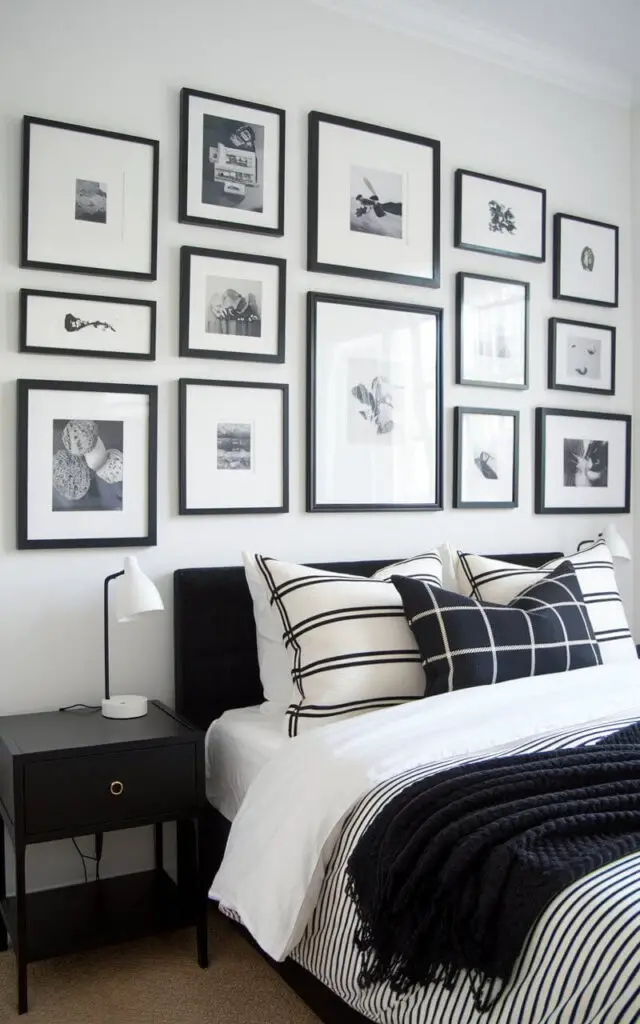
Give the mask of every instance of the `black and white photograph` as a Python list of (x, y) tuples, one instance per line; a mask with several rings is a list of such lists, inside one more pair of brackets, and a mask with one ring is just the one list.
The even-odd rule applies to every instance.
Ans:
[(307, 299), (308, 384), (307, 401), (307, 511), (369, 511), (442, 508), (442, 416), (441, 309), (416, 305), (310, 292)]
[(514, 508), (518, 506), (519, 444), (519, 413), (514, 410), (456, 407), (454, 411), (454, 463), (453, 508)]
[(60, 548), (149, 545), (156, 544), (157, 390), (155, 386), (36, 380), (18, 380), (18, 430), (17, 475), (18, 493), (17, 548)]
[(429, 138), (314, 111), (309, 114), (308, 199), (308, 270), (437, 288), (440, 282), (440, 142)]
[(216, 250), (181, 247), (180, 325), (180, 356), (280, 363), (284, 361), (285, 331), (286, 261), (282, 259)]
[(607, 307), (618, 307), (619, 260), (619, 230), (617, 226), (563, 213), (556, 213), (554, 217), (554, 245), (553, 298)]
[(43, 354), (151, 360), (155, 359), (156, 332), (156, 301), (107, 296), (20, 289), (20, 316), (19, 351)]
[(456, 384), (515, 389), (528, 388), (529, 283), (474, 274), (458, 273), (456, 277)]
[(616, 329), (612, 326), (555, 318), (549, 320), (549, 361), (548, 388), (607, 395), (615, 394)]
[(532, 262), (544, 262), (546, 258), (546, 189), (468, 170), (458, 169), (455, 174), (454, 225), (454, 244), (458, 248)]
[(536, 408), (535, 460), (535, 512), (543, 514), (564, 513), (571, 514), (582, 513), (597, 514), (630, 512), (631, 454), (631, 415), (545, 408)]
[(255, 513), (286, 513), (289, 506), (288, 385), (280, 384), (183, 378), (179, 382), (179, 510), (181, 515), (201, 515)]
[(284, 228), (284, 176), (285, 112), (281, 109), (184, 88), (181, 92), (180, 143), (179, 221), (184, 222), (282, 236)]
[(22, 213), (20, 263), (22, 267), (145, 280), (156, 280), (157, 261), (159, 145), (157, 141), (110, 131), (26, 116), (23, 121)]

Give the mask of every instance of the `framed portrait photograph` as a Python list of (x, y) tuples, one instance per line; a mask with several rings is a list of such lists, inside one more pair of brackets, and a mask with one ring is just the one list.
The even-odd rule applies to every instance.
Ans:
[(159, 143), (154, 140), (33, 117), (23, 117), (23, 138), (21, 253), (20, 266), (29, 268), (151, 280), (157, 277), (157, 250)]
[(616, 327), (558, 318), (550, 318), (549, 326), (548, 388), (608, 395), (615, 395)]
[(454, 407), (454, 463), (453, 508), (514, 508), (518, 506), (519, 440), (519, 413), (514, 410), (459, 407)]
[(608, 307), (618, 307), (619, 267), (619, 228), (614, 225), (557, 212), (554, 216), (554, 243), (553, 298)]
[(180, 222), (281, 236), (284, 231), (285, 113), (283, 109), (184, 88), (181, 92), (180, 127), (179, 216)]
[(404, 284), (440, 287), (440, 143), (428, 138), (313, 111), (309, 115), (308, 216), (308, 269), (327, 273), (384, 280)]
[(284, 513), (289, 511), (288, 426), (288, 384), (279, 384), (220, 380), (180, 379), (179, 385), (179, 514)]
[(529, 291), (529, 284), (520, 281), (459, 272), (456, 276), (456, 384), (514, 389), (526, 389), (528, 385)]
[(535, 467), (535, 513), (599, 514), (608, 513), (625, 513), (630, 511), (631, 457), (631, 415), (613, 414), (549, 408), (536, 408)]
[(442, 508), (442, 309), (423, 306), (309, 292), (308, 296), (307, 511), (335, 511), (432, 510)]
[(18, 549), (121, 546), (152, 546), (156, 544), (157, 408), (157, 388), (153, 386), (36, 380), (18, 380), (17, 467), (18, 514), (17, 519)]
[(45, 354), (150, 360), (155, 359), (156, 337), (156, 301), (94, 295), (20, 289), (20, 318), (19, 351)]
[(546, 189), (458, 168), (455, 173), (454, 226), (454, 245), (458, 248), (533, 262), (544, 262), (546, 257)]
[(180, 355), (185, 356), (278, 363), (284, 362), (285, 350), (286, 263), (284, 259), (189, 247), (181, 247), (180, 327)]

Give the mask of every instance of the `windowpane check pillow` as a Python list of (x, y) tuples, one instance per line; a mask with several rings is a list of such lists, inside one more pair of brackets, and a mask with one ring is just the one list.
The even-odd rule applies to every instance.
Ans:
[(284, 642), (291, 655), (291, 674), (294, 686), (294, 697), (286, 712), (288, 734), (294, 736), (318, 725), (424, 696), (425, 686), (418, 647), (404, 616), (401, 598), (389, 579), (391, 575), (414, 576), (421, 583), (440, 587), (442, 580), (442, 562), (436, 551), (386, 567), (371, 578), (335, 573), (283, 562), (257, 555), (256, 562), (270, 589), (272, 601), (280, 615)]
[[(612, 556), (605, 541), (601, 540), (568, 558), (576, 573), (596, 639), (600, 645), (603, 663), (637, 661), (637, 655), (615, 576)], [(486, 602), (507, 604), (533, 583), (543, 579), (565, 559), (558, 558), (537, 569), (515, 565), (478, 555), (458, 552), (456, 571), (459, 592)]]
[(569, 562), (563, 562), (542, 581), (533, 584), (509, 605), (487, 605), (470, 598), (409, 579), (394, 576), (392, 581), (401, 595), (407, 619), (418, 643), (426, 679), (427, 697), (473, 686), (492, 684), (507, 680), (566, 671), (601, 664), (602, 660), (598, 643), (595, 639), (576, 574)]

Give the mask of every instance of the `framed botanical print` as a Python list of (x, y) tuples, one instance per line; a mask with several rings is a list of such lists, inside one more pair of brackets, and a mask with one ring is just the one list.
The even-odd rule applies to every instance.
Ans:
[(535, 513), (597, 514), (630, 512), (631, 458), (631, 415), (548, 408), (536, 408), (535, 467)]
[(21, 267), (151, 280), (156, 278), (157, 252), (159, 143), (153, 140), (33, 117), (24, 117), (23, 124)]
[(442, 508), (442, 367), (441, 356), (442, 310), (425, 306), (316, 293), (308, 293), (307, 511), (362, 511), (436, 509)]
[(533, 262), (544, 262), (546, 257), (546, 189), (459, 168), (455, 173), (454, 245), (459, 248)]
[(515, 389), (526, 389), (528, 385), (529, 284), (521, 281), (459, 272), (456, 277), (456, 384)]
[(550, 318), (549, 324), (548, 388), (596, 394), (614, 395), (615, 388), (616, 327), (557, 318)]
[(456, 407), (454, 411), (454, 469), (453, 508), (514, 508), (518, 506), (519, 444), (519, 413), (514, 410)]
[(283, 363), (285, 351), (285, 319), (286, 263), (284, 259), (189, 247), (182, 247), (181, 252), (180, 326), (180, 355), (220, 359)]
[(618, 307), (619, 268), (619, 228), (614, 225), (557, 212), (554, 216), (554, 245), (553, 298), (608, 307)]
[(285, 112), (278, 108), (184, 88), (181, 92), (179, 194), (179, 218), (180, 222), (281, 236), (284, 232)]
[(156, 331), (156, 301), (94, 295), (20, 289), (20, 319), (19, 348), (21, 352), (78, 356), (96, 356), (109, 358), (155, 360)]
[(36, 380), (19, 380), (17, 436), (18, 548), (58, 548), (156, 545), (157, 388), (153, 386)]
[(440, 287), (440, 143), (432, 139), (313, 111), (309, 115), (308, 251), (308, 270), (377, 279), (413, 285)]
[(283, 513), (289, 510), (288, 431), (288, 386), (284, 384), (194, 379), (180, 379), (179, 385), (179, 514)]

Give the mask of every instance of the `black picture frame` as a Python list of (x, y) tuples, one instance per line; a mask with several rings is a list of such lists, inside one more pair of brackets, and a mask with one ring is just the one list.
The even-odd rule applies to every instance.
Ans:
[[(213, 380), (197, 378), (181, 378), (178, 383), (179, 487), (179, 515), (283, 514), (289, 512), (289, 389), (286, 383), (222, 380)], [(277, 505), (252, 505), (248, 506), (234, 505), (209, 506), (189, 504), (188, 454), (189, 438), (188, 416), (189, 412), (189, 389), (194, 387), (232, 389), (242, 389), (265, 392), (279, 392), (281, 396), (280, 440), (278, 448), (280, 454), (282, 479), (281, 498)]]
[[(308, 227), (307, 270), (316, 272), (434, 288), (440, 287), (440, 262), (441, 258), (440, 237), (440, 142), (431, 138), (312, 110), (308, 117), (308, 195), (307, 218)], [(320, 151), (320, 125), (333, 125), (354, 131), (368, 133), (402, 143), (423, 147), (431, 151), (432, 163), (431, 231), (428, 241), (431, 248), (431, 275), (411, 274), (382, 269), (368, 268), (345, 264), (324, 257), (319, 251), (320, 182), (319, 177)]]
[[(437, 511), (443, 508), (443, 406), (442, 327), (443, 310), (438, 307), (423, 306), (407, 303), (315, 292), (307, 292), (307, 390), (306, 413), (306, 512), (315, 512)], [(376, 311), (388, 311), (433, 317), (435, 330), (434, 349), (434, 381), (433, 385), (434, 423), (433, 451), (434, 455), (433, 483), (434, 499), (430, 502), (333, 502), (321, 501), (318, 496), (317, 465), (318, 430), (316, 425), (317, 417), (317, 381), (316, 356), (319, 348), (318, 337), (318, 307), (324, 303), (354, 309), (366, 309)]]
[[(554, 234), (553, 245), (553, 298), (568, 301), (610, 308), (618, 307), (619, 291), (619, 229), (617, 225), (559, 212), (554, 214), (553, 225)], [(563, 281), (562, 261), (563, 257), (563, 226), (565, 222), (569, 225), (587, 225), (596, 232), (611, 232), (613, 236), (613, 264), (612, 270), (613, 287), (609, 289), (610, 299), (605, 299), (591, 296), (586, 287), (581, 295), (577, 290), (570, 291), (567, 283)], [(586, 242), (579, 257), (584, 271), (594, 270), (596, 257)], [(587, 276), (585, 284), (590, 283)]]
[[(460, 168), (455, 171), (454, 182), (454, 246), (461, 249), (530, 262), (541, 263), (546, 262), (546, 222), (547, 194), (546, 189), (496, 176)], [(463, 205), (463, 194), (465, 178), (494, 183), (503, 188), (522, 190), (525, 193), (539, 194), (541, 203), (540, 220), (540, 255), (501, 248), (493, 245), (475, 244), (464, 240)]]
[[(159, 176), (159, 142), (148, 138), (32, 116), (23, 116), (22, 151), (20, 263), (21, 268), (38, 269), (141, 280), (155, 280), (157, 276), (158, 206)], [(149, 147), (152, 153), (151, 178), (148, 184), (150, 192), (150, 232), (148, 248), (148, 270), (126, 269), (60, 260), (36, 258), (31, 250), (30, 230), (32, 225), (31, 171), (33, 158), (32, 131), (39, 127), (62, 133), (78, 133), (91, 137), (110, 140), (128, 145)], [(86, 182), (95, 186), (97, 182)]]
[[(519, 506), (519, 412), (515, 410), (478, 407), (456, 406), (454, 410), (454, 445), (453, 488), (453, 509), (479, 509), (496, 508), (511, 509)], [(468, 416), (498, 416), (513, 419), (512, 482), (511, 499), (506, 501), (474, 501), (464, 500), (462, 495), (463, 487), (463, 472), (462, 468), (463, 456), (462, 448), (463, 438), (463, 417)]]
[[(22, 288), (19, 294), (19, 352), (44, 354), (152, 361), (156, 359), (156, 333), (157, 303), (152, 300), (135, 299), (119, 296), (110, 296), (28, 289)], [(123, 306), (145, 308), (149, 309), (149, 332), (148, 351), (143, 353), (97, 349), (32, 344), (29, 340), (29, 310), (30, 300), (37, 299), (67, 300), (73, 304), (91, 302), (101, 304), (112, 304), (117, 308)]]
[[(548, 332), (548, 378), (547, 385), (549, 389), (570, 391), (589, 394), (602, 395), (615, 395), (616, 349), (616, 326), (554, 317), (549, 319)], [(587, 384), (577, 384), (561, 383), (558, 378), (558, 332), (564, 326), (573, 326), (579, 329), (596, 330), (600, 332), (606, 332), (610, 338), (609, 374), (611, 382), (611, 387), (592, 387)]]
[[(74, 381), (19, 379), (17, 386), (17, 549), (93, 548), (131, 546), (155, 546), (157, 542), (157, 389), (156, 385), (110, 384)], [(146, 501), (145, 531), (130, 535), (125, 531), (124, 535), (101, 536), (39, 536), (40, 531), (30, 527), (30, 460), (29, 456), (31, 419), (35, 412), (30, 409), (30, 398), (39, 392), (132, 395), (147, 398), (147, 442), (145, 446), (146, 464), (140, 476)], [(99, 515), (108, 515), (114, 510), (118, 516), (123, 506), (118, 510), (101, 505)], [(59, 417), (50, 412), (44, 414), (49, 426)], [(72, 526), (75, 517), (72, 513), (67, 525)], [(47, 493), (44, 481), (40, 491)], [(127, 457), (126, 446), (123, 457)]]
[[(630, 509), (631, 489), (631, 471), (632, 417), (628, 414), (609, 413), (541, 407), (535, 409), (535, 452), (534, 509), (536, 514), (587, 514), (596, 515), (629, 513)], [(623, 424), (625, 449), (623, 467), (624, 479), (621, 489), (623, 497), (621, 502), (607, 505), (563, 505), (550, 503), (546, 481), (548, 430), (548, 420), (553, 417), (566, 418), (570, 421), (575, 418), (591, 420), (595, 423), (614, 422)], [(574, 489), (586, 497), (593, 488), (586, 486)], [(551, 443), (557, 451), (557, 439), (552, 439)]]
[[(530, 283), (519, 280), (458, 271), (456, 275), (456, 314), (455, 337), (456, 350), (455, 355), (455, 382), (460, 385), (478, 387), (485, 387), (512, 390), (526, 390), (529, 386), (529, 330), (530, 308)], [(480, 281), (498, 285), (512, 286), (522, 289), (523, 313), (523, 322), (522, 383), (495, 380), (466, 375), (464, 369), (464, 346), (470, 343), (464, 328), (465, 286), (467, 281)]]
[[(281, 363), (285, 362), (286, 308), (286, 260), (282, 258), (187, 246), (182, 246), (180, 252), (180, 297), (179, 352), (180, 356), (250, 362)], [(228, 349), (210, 349), (190, 343), (192, 331), (191, 318), (191, 268), (194, 257), (198, 258), (242, 263), (275, 268), (277, 275), (277, 312), (275, 318), (275, 351), (271, 353), (249, 352), (246, 347), (240, 347), (236, 350)]]
[[(280, 236), (284, 235), (285, 213), (285, 161), (286, 113), (284, 109), (184, 87), (180, 93), (180, 128), (178, 220), (182, 223), (256, 233), (273, 236)], [(193, 99), (216, 104), (238, 107), (244, 110), (275, 116), (278, 124), (278, 135), (277, 149), (278, 157), (276, 215), (276, 225), (248, 223), (219, 216), (206, 217), (189, 213), (189, 134), (190, 104)]]

